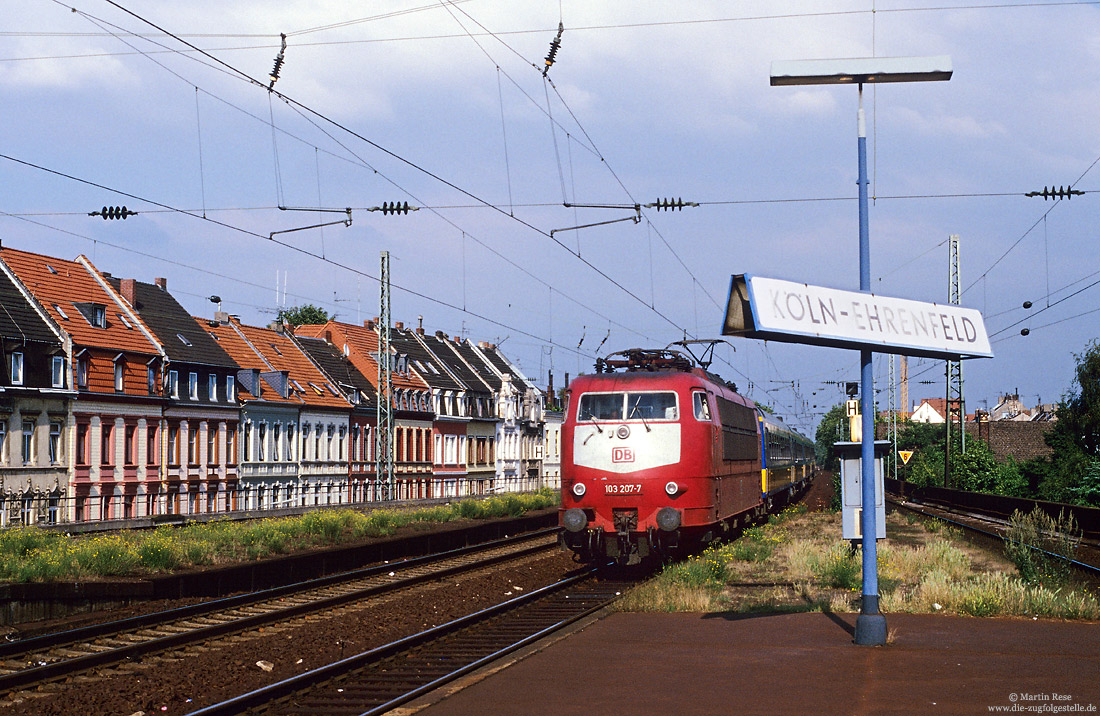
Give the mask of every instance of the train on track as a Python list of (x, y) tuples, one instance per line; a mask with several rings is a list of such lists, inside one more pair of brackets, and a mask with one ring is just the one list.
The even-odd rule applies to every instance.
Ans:
[[(562, 432), (562, 501), (559, 511), (562, 543), (583, 561), (612, 559), (621, 564), (635, 564), (647, 559), (671, 557), (681, 550), (695, 548), (790, 501), (810, 484), (816, 471), (813, 443), (762, 411), (727, 382), (705, 370), (710, 366), (684, 342), (677, 343), (685, 349), (629, 349), (596, 360), (596, 373), (577, 377), (568, 387), (569, 397)], [(703, 356), (713, 354), (713, 343)]]

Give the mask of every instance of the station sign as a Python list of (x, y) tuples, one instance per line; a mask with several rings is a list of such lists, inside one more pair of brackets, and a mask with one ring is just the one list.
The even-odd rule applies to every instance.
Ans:
[(840, 290), (784, 280), (745, 275), (733, 275), (722, 333), (760, 339), (874, 351), (952, 360), (976, 357), (994, 357), (980, 311), (955, 305), (924, 302), (884, 296), (868, 292)]

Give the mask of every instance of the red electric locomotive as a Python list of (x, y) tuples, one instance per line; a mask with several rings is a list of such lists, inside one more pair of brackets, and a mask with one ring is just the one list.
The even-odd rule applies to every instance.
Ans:
[(806, 438), (765, 418), (753, 402), (679, 350), (630, 349), (596, 361), (597, 374), (578, 377), (569, 385), (569, 400), (562, 433), (562, 503), (559, 512), (563, 544), (585, 560), (609, 558), (628, 565), (710, 541), (741, 521), (747, 522), (805, 487), (813, 477), (813, 445)]

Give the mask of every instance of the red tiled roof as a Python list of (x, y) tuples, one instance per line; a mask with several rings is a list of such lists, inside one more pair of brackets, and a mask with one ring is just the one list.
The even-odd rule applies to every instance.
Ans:
[[(323, 324), (299, 325), (295, 330), (295, 334), (315, 338), (325, 338), (330, 334), (332, 343), (341, 349), (345, 343), (348, 347), (348, 356), (354, 366), (377, 388), (378, 364), (370, 353), (378, 353), (379, 337), (375, 331), (364, 326), (333, 321)], [(394, 372), (392, 378), (394, 388), (429, 391), (429, 385), (413, 373), (401, 374)]]
[[(0, 255), (20, 280), (62, 329), (71, 336), (74, 344), (149, 355), (159, 355), (159, 351), (139, 329), (133, 318), (127, 316), (125, 322), (119, 318), (123, 312), (103, 287), (81, 263), (4, 247), (0, 251)], [(98, 304), (105, 307), (106, 328), (94, 327), (85, 317), (76, 304)]]
[(332, 386), (325, 376), (310, 359), (292, 340), (275, 330), (245, 325), (234, 319), (228, 325), (218, 324), (210, 327), (205, 319), (195, 319), (218, 338), (220, 346), (243, 368), (264, 371), (286, 371), (291, 382), (289, 390), (290, 398), (284, 399), (269, 385), (262, 392), (262, 398), (276, 402), (287, 402), (321, 408), (350, 409), (351, 405), (336, 386)]

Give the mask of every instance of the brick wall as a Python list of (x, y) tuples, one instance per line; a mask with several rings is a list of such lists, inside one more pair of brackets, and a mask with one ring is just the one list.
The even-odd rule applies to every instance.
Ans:
[(1012, 421), (991, 421), (983, 423), (967, 423), (966, 428), (968, 437), (978, 437), (986, 442), (997, 459), (1002, 462), (1010, 456), (1021, 462), (1037, 457), (1050, 455), (1052, 451), (1044, 442), (1044, 434), (1054, 426), (1052, 422)]

